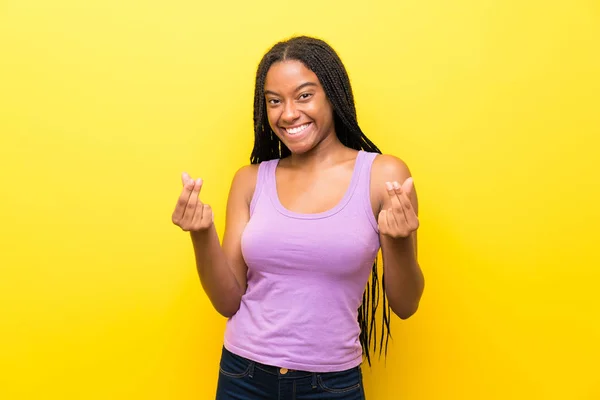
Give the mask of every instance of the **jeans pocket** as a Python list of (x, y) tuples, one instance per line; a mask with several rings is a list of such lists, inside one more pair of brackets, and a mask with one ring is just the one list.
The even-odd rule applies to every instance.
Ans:
[(248, 375), (250, 372), (253, 362), (247, 359), (232, 353), (223, 347), (222, 354), (219, 369), (222, 374), (228, 377), (233, 378), (242, 378)]
[(359, 366), (351, 369), (339, 372), (335, 372), (319, 374), (317, 378), (319, 386), (323, 391), (330, 393), (344, 393), (360, 389), (362, 384), (362, 377)]

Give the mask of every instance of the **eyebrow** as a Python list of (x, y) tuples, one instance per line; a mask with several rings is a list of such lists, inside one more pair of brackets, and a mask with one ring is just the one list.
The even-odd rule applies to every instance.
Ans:
[[(296, 88), (295, 91), (296, 92), (306, 87), (310, 86), (317, 87), (317, 84), (314, 82), (307, 82), (303, 83)], [(264, 94), (267, 95), (278, 95), (278, 93), (269, 90), (265, 90)]]

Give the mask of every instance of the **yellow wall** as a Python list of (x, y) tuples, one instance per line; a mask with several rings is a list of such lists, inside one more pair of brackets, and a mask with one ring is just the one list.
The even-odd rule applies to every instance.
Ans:
[(204, 198), (216, 208), (218, 227), (222, 231), (226, 195), (233, 172), (248, 160), (252, 137), (252, 94), (255, 67), (264, 51), (276, 40), (298, 32), (324, 37), (338, 50), (352, 75), (362, 127), (383, 150), (406, 159), (415, 176), (421, 203), (420, 256), (428, 284), (420, 311), (408, 322), (393, 319), (394, 340), (387, 360), (364, 370), (369, 399), (600, 399), (600, 323), (598, 234), (600, 101), (600, 8), (596, 1), (523, 1), (519, 0), (395, 1), (211, 2), (175, 0), (159, 2), (138, 1), (8, 0), (0, 1), (0, 232), (0, 399), (212, 399), (224, 322), (211, 308), (196, 278), (189, 239), (169, 222), (183, 170), (205, 179)]

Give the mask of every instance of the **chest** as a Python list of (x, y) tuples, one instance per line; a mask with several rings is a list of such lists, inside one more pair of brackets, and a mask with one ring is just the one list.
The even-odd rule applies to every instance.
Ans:
[(344, 277), (352, 278), (357, 274), (368, 273), (379, 248), (379, 237), (364, 217), (364, 211), (357, 209), (345, 209), (331, 217), (315, 219), (302, 219), (290, 218), (281, 214), (269, 214), (269, 218), (262, 218), (263, 208), (259, 206), (254, 217), (249, 221), (242, 238), (242, 251), (249, 270), (280, 274), (301, 276), (306, 273), (331, 276), (337, 279)]
[(352, 180), (352, 169), (341, 167), (337, 167), (314, 173), (305, 173), (283, 169), (277, 169), (275, 176), (275, 182), (277, 195), (282, 205), (287, 209), (296, 213), (311, 214), (324, 212), (332, 208), (342, 200), (348, 190)]
[[(283, 169), (275, 171), (275, 195), (281, 206), (292, 212), (302, 214), (316, 214), (325, 212), (334, 208), (349, 195), (355, 178), (352, 168), (342, 166), (315, 174), (299, 173)], [(380, 200), (378, 196), (378, 192), (369, 186), (368, 188), (371, 208), (376, 220), (380, 209)]]

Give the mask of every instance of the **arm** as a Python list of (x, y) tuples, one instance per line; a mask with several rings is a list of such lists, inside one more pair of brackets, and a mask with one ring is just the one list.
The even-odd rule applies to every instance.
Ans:
[[(372, 191), (379, 204), (378, 218), (385, 278), (385, 291), (392, 311), (402, 319), (407, 319), (417, 311), (424, 288), (424, 277), (417, 258), (418, 199), (414, 187), (409, 169), (403, 161), (395, 157), (387, 155), (380, 155), (374, 162), (372, 174)], [(397, 188), (388, 186), (388, 182), (392, 184), (397, 181)]]
[[(173, 218), (174, 222), (190, 233), (196, 260), (197, 269), (202, 286), (216, 310), (225, 317), (230, 317), (236, 313), (246, 289), (246, 275), (247, 269), (241, 251), (241, 236), (244, 228), (249, 219), (249, 206), (256, 180), (257, 166), (247, 166), (239, 169), (233, 180), (228, 198), (225, 231), (222, 247), (219, 242), (219, 238), (214, 225), (211, 207), (203, 203), (197, 198), (202, 185), (201, 179), (194, 182), (190, 180), (187, 183)], [(181, 214), (180, 205), (186, 200), (187, 204), (183, 218)], [(194, 209), (194, 215), (190, 217), (188, 210)]]

